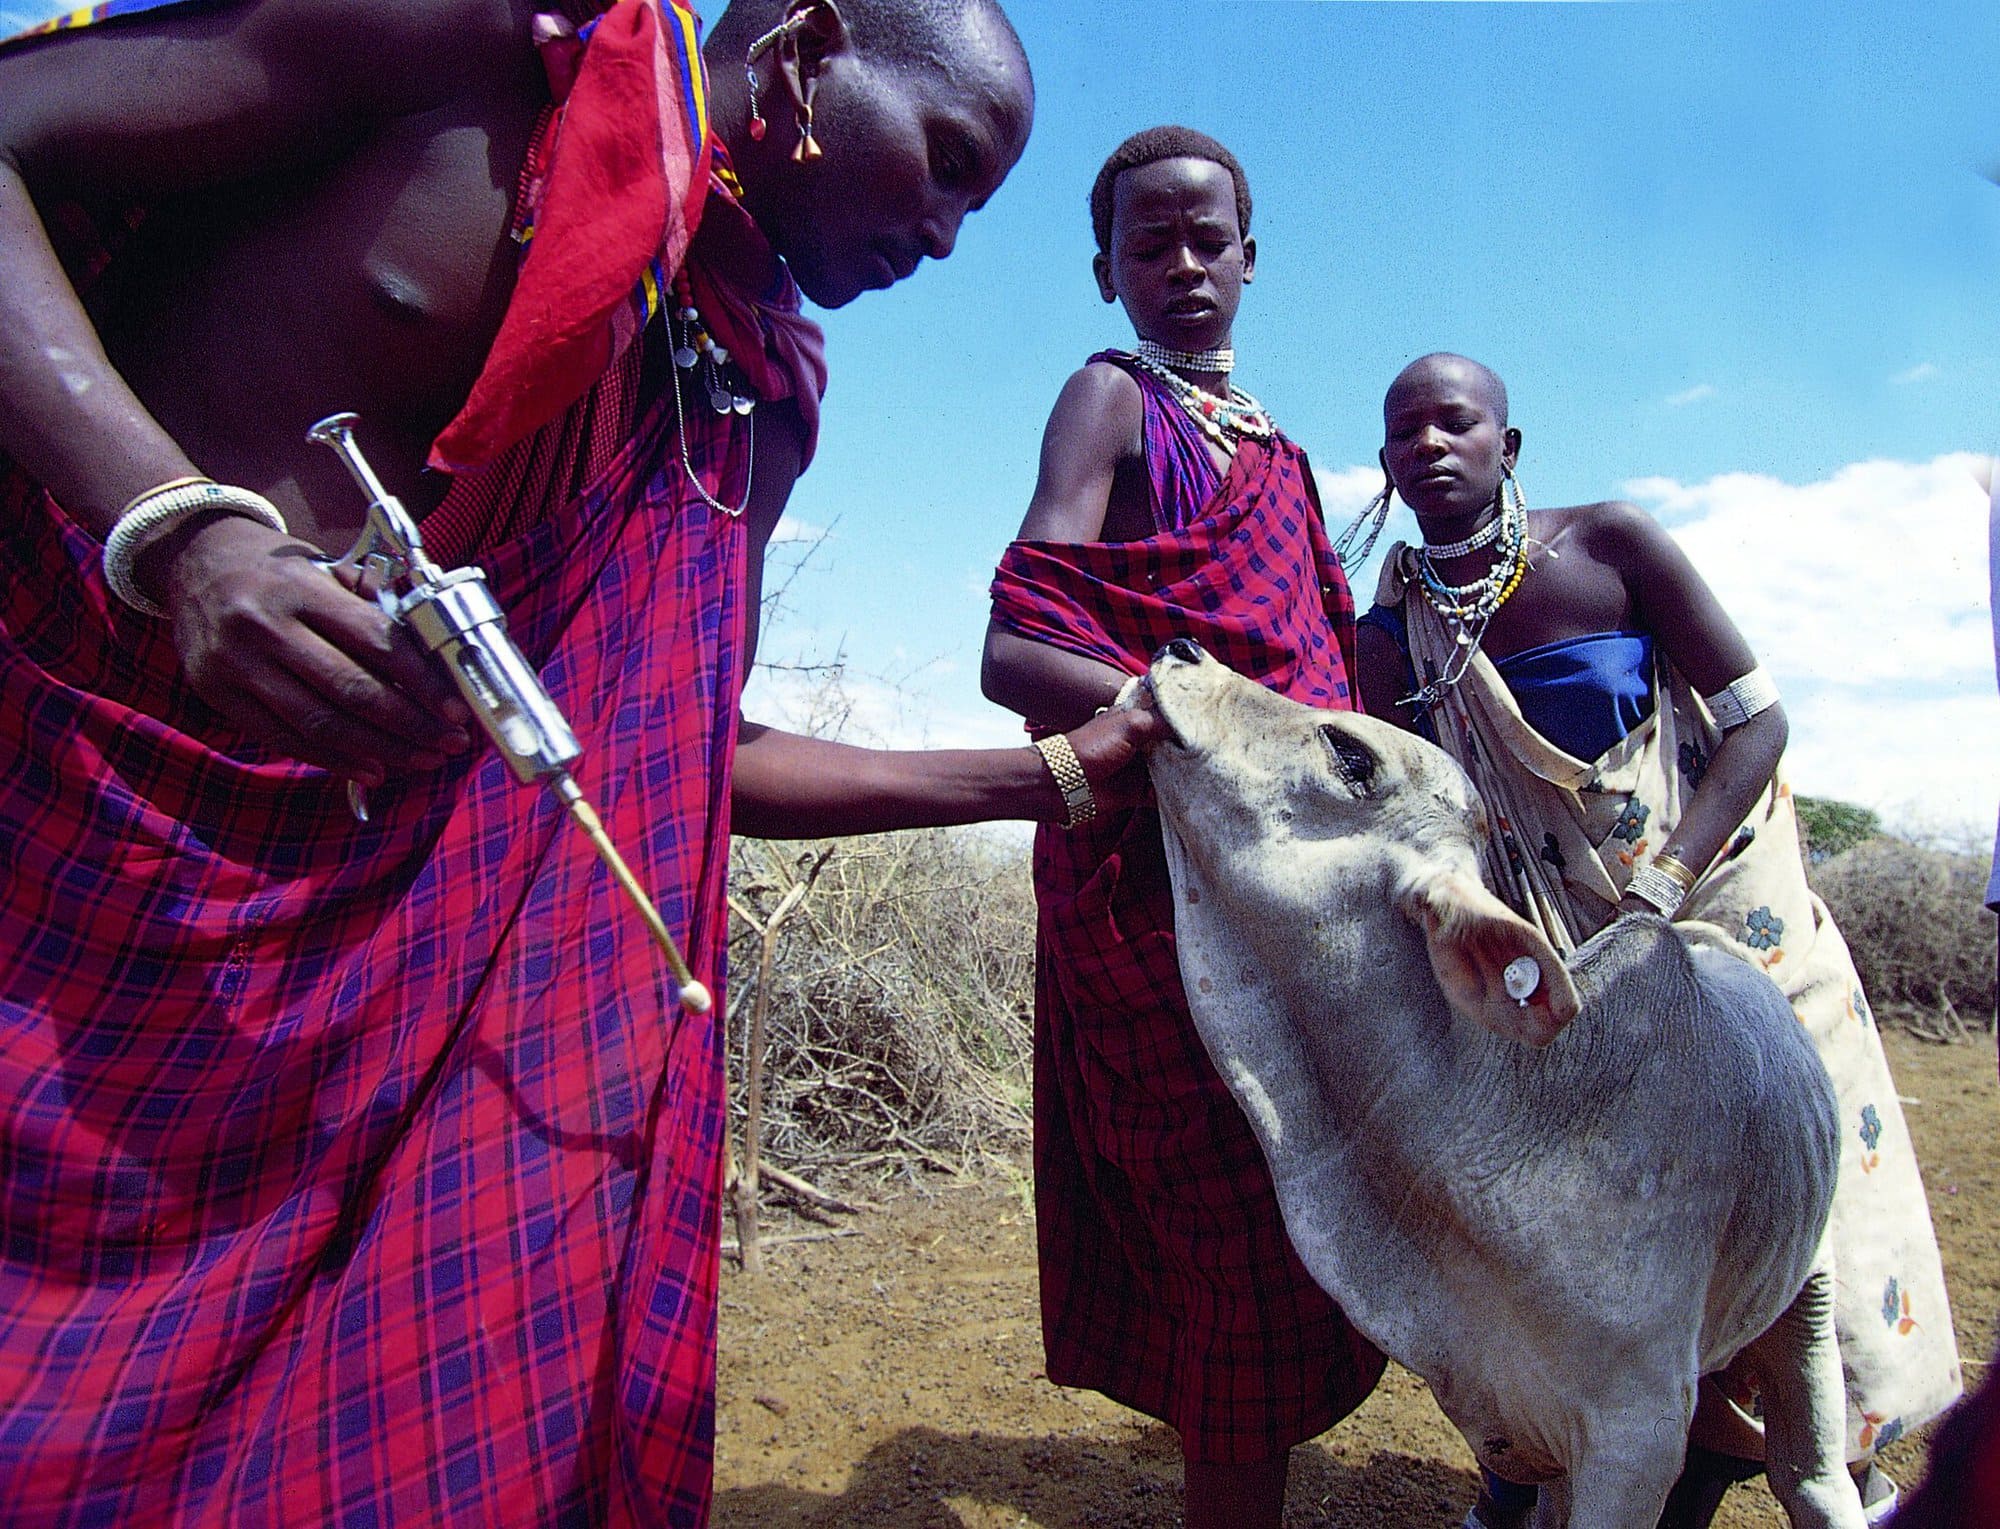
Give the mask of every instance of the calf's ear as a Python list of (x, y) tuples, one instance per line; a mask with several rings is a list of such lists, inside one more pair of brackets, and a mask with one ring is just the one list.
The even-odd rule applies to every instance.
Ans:
[(1425, 932), (1432, 968), (1452, 1009), (1501, 1036), (1534, 1047), (1548, 1046), (1576, 1015), (1581, 1004), (1568, 972), (1545, 937), (1475, 880), (1459, 873), (1439, 872), (1405, 884), (1397, 897), (1402, 911)]

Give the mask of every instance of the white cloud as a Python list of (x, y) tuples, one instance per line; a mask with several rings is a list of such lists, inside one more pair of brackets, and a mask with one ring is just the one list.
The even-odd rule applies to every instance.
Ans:
[[(1803, 485), (1740, 472), (1693, 483), (1658, 476), (1626, 483), (1620, 491), (1644, 504), (1669, 526), (1781, 688), (1793, 732), (1787, 767), (1797, 790), (1869, 805), (1893, 827), (1972, 843), (1991, 833), (2000, 782), (2000, 699), (1996, 699), (1986, 576), (1986, 494), (1973, 476), (1985, 459), (1957, 453), (1921, 463), (1871, 460)], [(896, 656), (851, 633), (788, 622), (768, 639), (763, 656), (800, 664), (830, 655), (842, 670), (834, 687), (823, 672), (757, 672), (745, 703), (749, 716), (784, 726), (820, 731), (836, 721), (846, 741), (890, 747), (1007, 747), (1023, 739), (1017, 718), (980, 700), (971, 678), (978, 648)], [(1329, 526), (1336, 536), (1380, 487), (1380, 468), (1368, 464), (1316, 472)], [(1361, 604), (1372, 598), (1377, 555), (1350, 575)], [(850, 637), (867, 647), (868, 674), (841, 663)], [(1383, 542), (1414, 533), (1406, 508), (1398, 503)]]
[(1681, 408), (1715, 397), (1718, 391), (1712, 384), (1702, 383), (1668, 396), (1665, 401), (1670, 407)]
[(1886, 691), (1857, 706), (1850, 697), (1827, 697), (1810, 691), (1785, 698), (1792, 729), (1787, 758), (1788, 778), (1798, 792), (1860, 803), (1876, 810), (1891, 829), (1919, 839), (1982, 854), (1992, 841), (2000, 747), (2000, 707), (1990, 693), (1911, 698)]
[[(1337, 541), (1348, 525), (1364, 510), (1383, 485), (1383, 471), (1377, 463), (1331, 471), (1316, 468), (1314, 472), (1331, 537)], [(1399, 540), (1413, 541), (1419, 538), (1414, 518), (1399, 497), (1393, 503), (1389, 517), (1368, 558), (1347, 567), (1348, 583), (1359, 608), (1366, 609), (1375, 596), (1381, 565), (1391, 544)]]
[(1940, 375), (1940, 368), (1933, 363), (1926, 361), (1910, 367), (1891, 376), (1888, 380), (1894, 385), (1905, 386), (1929, 380)]
[(1380, 466), (1353, 466), (1336, 471), (1314, 468), (1314, 474), (1329, 528), (1335, 535), (1372, 500), (1384, 484), (1384, 473)]
[(833, 529), (801, 520), (794, 516), (785, 515), (773, 530), (770, 540), (773, 545), (785, 543), (815, 543), (833, 538)]
[(1663, 477), (1628, 482), (1623, 491), (1653, 509), (1670, 528), (1784, 693), (1792, 727), (1791, 770), (1799, 790), (1857, 801), (1880, 810), (1891, 823), (1991, 825), (2000, 781), (2000, 703), (1996, 703), (1986, 573), (1986, 499), (1973, 475), (1980, 459), (1957, 453), (1925, 463), (1874, 461), (1852, 465), (1819, 482), (1795, 485), (1758, 474), (1728, 474), (1691, 486)]
[(906, 683), (863, 674), (843, 665), (820, 670), (757, 668), (745, 688), (743, 712), (758, 722), (863, 746), (883, 748), (980, 748), (1020, 746), (1026, 737), (1019, 719), (977, 698), (953, 664), (928, 666)]

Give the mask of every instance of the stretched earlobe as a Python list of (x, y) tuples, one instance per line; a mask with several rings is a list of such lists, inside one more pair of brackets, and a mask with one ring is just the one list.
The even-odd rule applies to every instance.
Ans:
[[(792, 100), (797, 136), (790, 158), (803, 164), (821, 158), (822, 149), (815, 135), (814, 99), (820, 75), (828, 60), (849, 45), (849, 33), (835, 0), (794, 0), (784, 21), (753, 45), (752, 55), (775, 42), (780, 76)], [(752, 136), (758, 138), (757, 120), (753, 117)]]

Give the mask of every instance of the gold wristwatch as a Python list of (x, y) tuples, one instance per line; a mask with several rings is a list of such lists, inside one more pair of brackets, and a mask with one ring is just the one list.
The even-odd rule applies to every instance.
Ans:
[(1097, 806), (1091, 787), (1079, 760), (1066, 735), (1058, 733), (1034, 740), (1034, 745), (1044, 760), (1062, 796), (1067, 816), (1060, 826), (1065, 829), (1071, 829), (1095, 817)]

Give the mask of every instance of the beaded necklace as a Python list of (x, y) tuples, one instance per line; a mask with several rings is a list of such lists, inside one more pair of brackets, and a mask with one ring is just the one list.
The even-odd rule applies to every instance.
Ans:
[[(681, 459), (686, 478), (706, 504), (732, 518), (739, 518), (748, 507), (754, 478), (755, 454), (755, 399), (739, 369), (732, 367), (728, 351), (708, 333), (695, 306), (690, 282), (683, 269), (673, 279), (679, 330), (670, 318), (667, 331), (673, 344), (672, 382)], [(689, 384), (702, 386), (710, 407), (719, 415), (734, 414), (745, 417), (748, 434), (743, 500), (733, 507), (712, 496), (693, 469), (687, 438), (681, 374), (686, 372)]]
[(1269, 414), (1255, 398), (1232, 383), (1226, 397), (1211, 393), (1186, 380), (1173, 370), (1141, 355), (1133, 356), (1140, 368), (1161, 384), (1210, 439), (1232, 456), (1240, 440), (1270, 441), (1277, 432)]
[(1223, 347), (1202, 351), (1186, 351), (1169, 348), (1149, 339), (1141, 338), (1135, 348), (1139, 357), (1161, 367), (1204, 374), (1228, 376), (1235, 368), (1235, 353), (1232, 347)]
[[(1443, 670), (1401, 703), (1412, 705), (1420, 716), (1435, 706), (1461, 680), (1478, 650), (1492, 618), (1519, 586), (1529, 568), (1527, 507), (1517, 481), (1508, 473), (1496, 494), (1501, 513), (1467, 540), (1440, 547), (1425, 546), (1417, 552), (1418, 586), (1427, 602), (1452, 632), (1458, 649)], [(1466, 585), (1448, 585), (1437, 572), (1432, 559), (1457, 555), (1497, 542), (1496, 553), (1487, 573)]]
[(1502, 529), (1503, 517), (1497, 515), (1471, 536), (1459, 541), (1441, 545), (1425, 543), (1422, 550), (1428, 559), (1449, 559), (1461, 556), (1489, 545), (1498, 537)]

